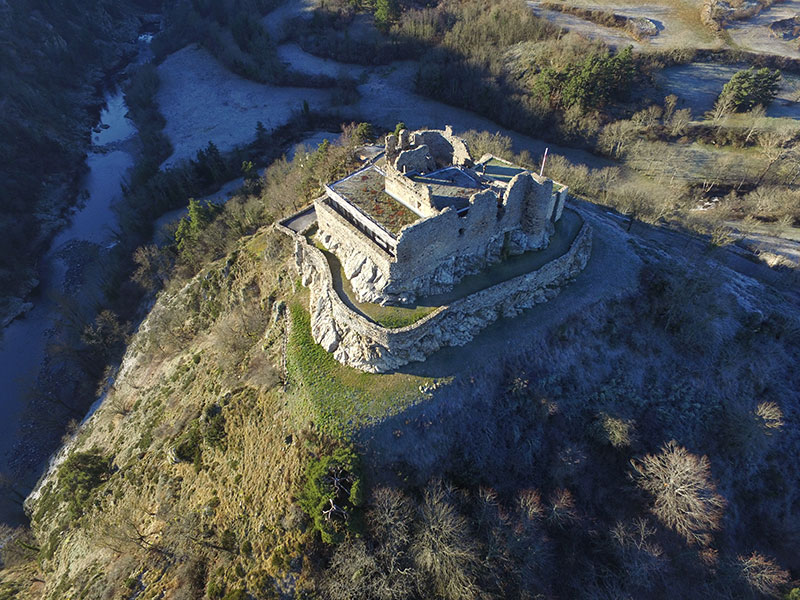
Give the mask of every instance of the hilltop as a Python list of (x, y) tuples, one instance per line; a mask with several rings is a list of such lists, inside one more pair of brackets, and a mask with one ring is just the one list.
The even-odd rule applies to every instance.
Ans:
[[(725, 265), (727, 251), (710, 249), (699, 256), (659, 239), (643, 224), (626, 233), (618, 222), (584, 204), (572, 202), (595, 229), (595, 249), (587, 267), (559, 299), (489, 327), (471, 343), (402, 372), (374, 376), (339, 365), (310, 339), (306, 292), (295, 276), (288, 239), (266, 223), (253, 234), (233, 240), (224, 256), (164, 290), (130, 342), (122, 366), (102, 404), (68, 444), (30, 502), (33, 535), (5, 553), (4, 589), (21, 597), (281, 597), (524, 597), (544, 592), (550, 597), (600, 597), (610, 590), (635, 595), (752, 595), (784, 589), (796, 564), (791, 506), (797, 465), (784, 459), (798, 452), (796, 364), (800, 327), (791, 297)], [(284, 192), (305, 175), (297, 161), (269, 167), (260, 191), (244, 190), (223, 209), (223, 223), (257, 205), (277, 217)], [(327, 522), (309, 498), (316, 465), (336, 466), (359, 491), (347, 503), (348, 520)], [(652, 482), (679, 475), (695, 490), (686, 497), (672, 497)], [(346, 140), (310, 156), (351, 161), (353, 145)]]

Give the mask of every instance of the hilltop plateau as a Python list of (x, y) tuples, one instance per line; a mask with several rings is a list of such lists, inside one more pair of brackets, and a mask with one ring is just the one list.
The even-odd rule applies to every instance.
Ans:
[[(82, 26), (79, 1), (63, 27), (95, 33), (100, 61), (72, 65), (84, 91), (100, 70), (121, 59), (142, 23), (159, 22), (145, 62), (115, 74), (124, 80), (121, 111), (135, 132), (128, 139), (94, 147), (98, 154), (130, 153), (114, 184), (112, 239), (61, 248), (60, 301), (43, 304), (54, 317), (38, 341), (43, 355), (28, 373), (13, 373), (20, 407), (0, 480), (11, 509), (0, 528), (0, 599), (585, 599), (611, 598), (800, 598), (800, 74), (794, 30), (764, 42), (759, 33), (786, 19), (794, 2), (224, 1), (152, 5), (102, 2), (99, 30)], [(474, 158), (490, 154), (569, 186), (568, 213), (592, 229), (592, 254), (557, 295), (511, 318), (500, 318), (462, 345), (433, 352), (427, 359), (371, 374), (341, 364), (314, 340), (313, 294), (297, 269), (295, 242), (276, 225), (323, 195), (325, 186), (373, 161), (387, 135), (407, 129), (452, 127)], [(21, 33), (24, 48), (35, 56), (34, 32), (58, 30), (55, 5), (40, 11), (21, 0), (0, 1), (3, 24), (45, 14), (53, 29), (31, 19), (32, 33)], [(86, 149), (86, 106), (72, 96), (58, 96), (75, 114), (57, 131), (70, 160)], [(11, 182), (30, 194), (37, 171), (71, 173), (66, 163), (37, 166)], [(11, 74), (21, 81), (50, 72), (33, 62)], [(381, 326), (400, 328), (407, 323), (387, 308)], [(8, 276), (30, 275), (38, 250)], [(7, 235), (9, 261), (28, 252)], [(34, 223), (39, 213), (23, 202), (13, 209)], [(17, 94), (4, 106), (35, 108)], [(31, 118), (6, 118), (19, 132)], [(12, 137), (5, 136), (4, 156), (16, 152)]]

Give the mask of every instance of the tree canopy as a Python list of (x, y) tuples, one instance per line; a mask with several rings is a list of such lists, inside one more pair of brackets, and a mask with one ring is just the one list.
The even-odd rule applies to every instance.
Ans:
[(776, 98), (781, 78), (781, 71), (764, 68), (755, 70), (751, 67), (733, 75), (729, 82), (725, 84), (717, 102), (729, 105), (732, 110), (739, 112), (748, 111), (759, 105), (766, 107)]

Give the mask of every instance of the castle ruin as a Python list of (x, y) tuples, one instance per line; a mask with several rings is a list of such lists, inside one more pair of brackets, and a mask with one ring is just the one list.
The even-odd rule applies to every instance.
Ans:
[(420, 360), (440, 346), (463, 344), (495, 318), (512, 315), (552, 296), (552, 292), (586, 265), (591, 244), (591, 235), (586, 224), (563, 256), (519, 281), (505, 281), (440, 308), (407, 328), (387, 329), (371, 322), (333, 288), (329, 263), (293, 223), (316, 224), (316, 241), (337, 257), (356, 302), (402, 306), (452, 291), (465, 276), (478, 273), (513, 256), (545, 249), (563, 213), (568, 188), (489, 154), (474, 162), (464, 141), (447, 129), (441, 130), (402, 131), (387, 136), (384, 152), (353, 174), (325, 186), (325, 195), (315, 200), (313, 207), (282, 222), (281, 229), (296, 238), (296, 261), (304, 282), (312, 291), (312, 331), (314, 338), (343, 363), (372, 371), (386, 371), (413, 360)]

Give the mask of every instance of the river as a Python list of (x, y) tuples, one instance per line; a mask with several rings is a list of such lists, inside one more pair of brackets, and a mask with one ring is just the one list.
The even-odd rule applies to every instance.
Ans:
[[(22, 508), (15, 499), (31, 490), (40, 474), (43, 459), (53, 450), (57, 442), (44, 432), (38, 419), (47, 420), (48, 414), (30, 414), (31, 396), (39, 379), (47, 376), (46, 347), (55, 337), (62, 305), (65, 300), (79, 308), (91, 310), (102, 297), (100, 272), (103, 260), (115, 243), (114, 231), (119, 222), (113, 206), (121, 199), (121, 183), (134, 162), (131, 147), (137, 129), (126, 116), (127, 110), (121, 88), (107, 90), (99, 121), (92, 132), (92, 148), (87, 157), (88, 171), (82, 183), (81, 201), (71, 216), (68, 225), (55, 236), (39, 265), (40, 284), (31, 300), (35, 307), (7, 326), (0, 339), (0, 471), (15, 490), (0, 497), (0, 521), (14, 524), (23, 520)], [(134, 63), (149, 61), (149, 36), (140, 36), (140, 51)]]

